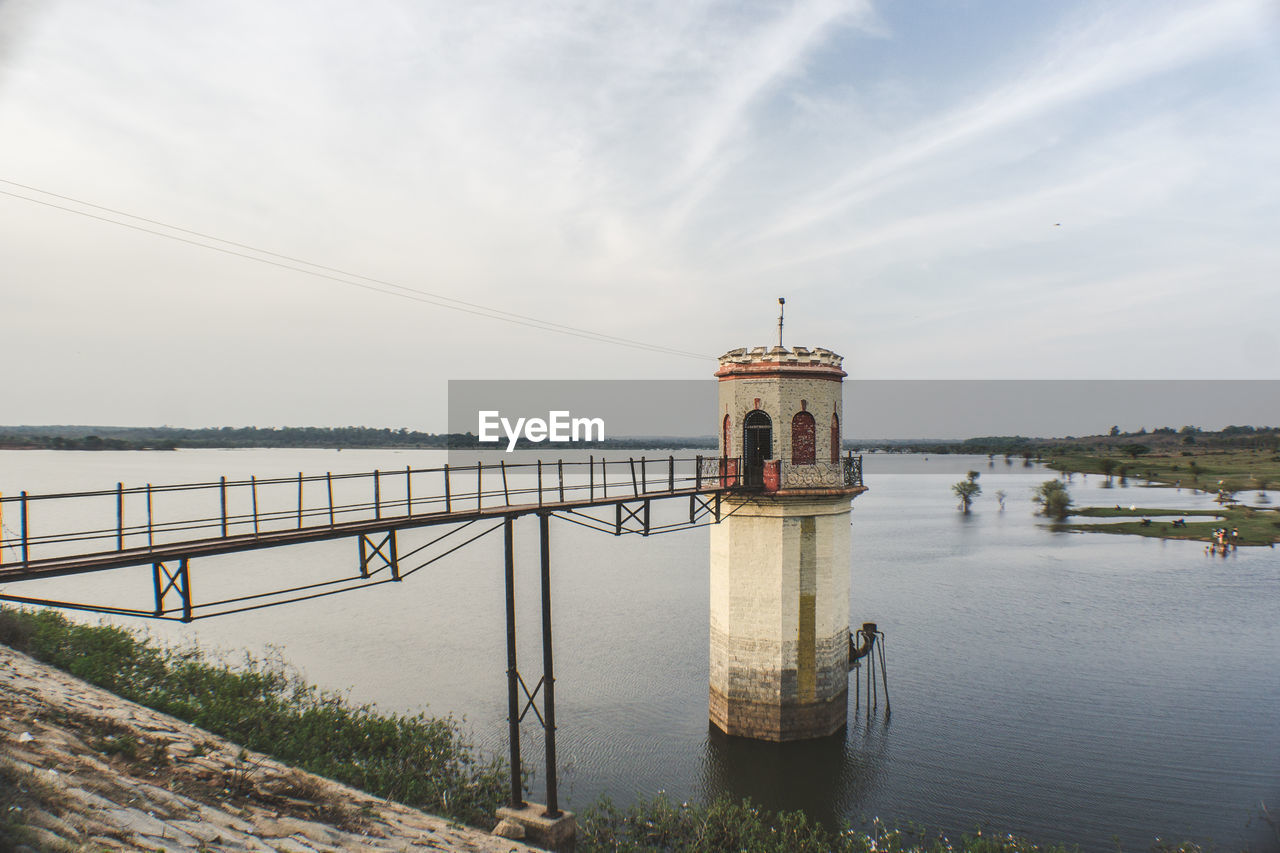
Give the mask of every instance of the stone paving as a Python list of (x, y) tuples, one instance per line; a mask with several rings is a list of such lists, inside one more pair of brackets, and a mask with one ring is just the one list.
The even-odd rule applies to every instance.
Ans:
[(24, 841), (16, 850), (280, 851), (286, 853), (431, 850), (500, 853), (535, 850), (525, 844), (455, 824), (273, 761), (181, 721), (123, 699), (0, 644), (0, 786), (12, 784), (24, 791), (20, 816)]

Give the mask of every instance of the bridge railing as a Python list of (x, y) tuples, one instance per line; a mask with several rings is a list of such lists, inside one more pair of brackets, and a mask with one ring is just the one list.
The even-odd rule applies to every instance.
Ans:
[(793, 489), (816, 488), (853, 488), (862, 486), (862, 456), (855, 456), (850, 452), (834, 462), (817, 461), (806, 464), (794, 464), (783, 460), (780, 465), (780, 478), (782, 488)]
[(737, 458), (647, 456), (508, 464), (504, 462), (360, 472), (264, 478), (232, 479), (176, 484), (132, 486), (90, 491), (8, 495), (0, 498), (0, 568), (72, 554), (101, 553), (207, 539), (260, 536), (269, 533), (336, 527), (348, 523), (384, 519), (396, 522), (416, 515), (455, 514), (461, 516), (502, 507), (599, 502), (688, 491), (707, 492), (737, 488), (742, 461)]

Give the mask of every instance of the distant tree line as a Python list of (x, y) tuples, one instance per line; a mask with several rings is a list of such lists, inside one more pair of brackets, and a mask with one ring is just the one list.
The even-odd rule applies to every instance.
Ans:
[[(56, 425), (52, 426), (0, 426), (0, 449), (131, 450), (170, 450), (178, 448), (247, 448), (252, 447), (477, 449), (495, 446), (481, 443), (473, 433), (430, 433), (413, 430), (356, 426), (334, 427), (220, 427), (198, 428), (82, 426)], [(1280, 452), (1280, 427), (1232, 426), (1213, 433), (1191, 426), (1122, 432), (1114, 425), (1108, 434), (1082, 437), (1040, 438), (1021, 436), (987, 436), (956, 440), (843, 440), (844, 449), (935, 454), (982, 454), (1030, 460), (1049, 453), (1086, 453), (1109, 449), (1136, 455), (1192, 444), (1202, 448), (1269, 449)], [(575, 443), (575, 449), (639, 449), (648, 448), (712, 450), (718, 446), (715, 436), (674, 437), (668, 436), (613, 437), (600, 441)], [(517, 446), (523, 449), (546, 448), (521, 438)]]
[[(411, 430), (357, 426), (337, 427), (221, 427), (213, 428), (61, 426), (43, 427), (0, 427), (0, 449), (110, 450), (170, 450), (178, 448), (247, 448), (251, 447), (476, 449), (496, 446), (480, 443), (473, 433), (430, 433)], [(574, 447), (582, 449), (649, 448), (716, 448), (716, 439), (711, 436), (695, 437), (625, 437), (575, 443)], [(547, 446), (530, 443), (522, 439), (518, 444), (523, 450)]]
[(1114, 425), (1106, 435), (1036, 438), (1021, 436), (986, 436), (954, 441), (942, 440), (891, 440), (869, 441), (844, 440), (845, 448), (933, 454), (983, 454), (1011, 459), (1016, 456), (1031, 460), (1045, 454), (1087, 453), (1111, 450), (1127, 453), (1135, 458), (1144, 453), (1191, 445), (1207, 449), (1251, 449), (1280, 451), (1280, 427), (1229, 426), (1219, 431), (1206, 431), (1193, 426), (1179, 428), (1163, 427), (1150, 431), (1122, 432)]

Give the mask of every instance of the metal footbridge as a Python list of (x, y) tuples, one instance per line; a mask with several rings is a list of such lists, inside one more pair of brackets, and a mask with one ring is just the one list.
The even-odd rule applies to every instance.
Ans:
[[(715, 524), (723, 519), (722, 498), (731, 493), (861, 488), (862, 458), (851, 454), (829, 462), (791, 466), (779, 461), (700, 456), (484, 464), (347, 473), (136, 486), (88, 491), (0, 496), (0, 601), (182, 622), (266, 608), (400, 581), (500, 528), (504, 531), (507, 652), (511, 767), (521, 768), (519, 724), (532, 710), (545, 735), (548, 816), (558, 816), (551, 614), (549, 521), (553, 517), (608, 534), (646, 536)], [(211, 566), (193, 586), (191, 563), (197, 559), (337, 539), (356, 539), (358, 556), (354, 572), (301, 583), (274, 583), (271, 571), (261, 572), (262, 589), (241, 595), (197, 598), (194, 590), (218, 590), (220, 580)], [(539, 518), (543, 672), (532, 689), (518, 670), (516, 656), (514, 520), (529, 514)], [(25, 583), (147, 566), (152, 570), (144, 605), (129, 606), (86, 600), (90, 593), (58, 597), (19, 594)], [(685, 500), (689, 509), (676, 520), (655, 525), (650, 508), (658, 501)], [(421, 528), (448, 528), (406, 551), (400, 539), (404, 532)], [(512, 772), (511, 804), (523, 803), (520, 772)]]

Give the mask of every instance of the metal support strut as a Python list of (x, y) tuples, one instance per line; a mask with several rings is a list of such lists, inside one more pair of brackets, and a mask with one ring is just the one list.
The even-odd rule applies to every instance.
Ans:
[[(556, 818), (562, 814), (558, 806), (558, 779), (556, 769), (556, 758), (553, 655), (551, 612), (549, 522), (551, 512), (539, 513), (543, 663), (543, 675), (531, 691), (518, 671), (515, 602), (513, 515), (504, 518), (507, 661), (509, 743), (511, 772), (510, 806), (517, 809), (525, 807), (521, 779), (522, 763), (519, 725), (531, 709), (544, 731), (547, 803), (543, 817)], [(541, 692), (541, 709), (537, 702)]]
[[(359, 535), (358, 539), (360, 562), (360, 578), (367, 578), (383, 568), (390, 568), (391, 578), (396, 581), (401, 580), (397, 552), (397, 539), (395, 529), (386, 533), (380, 541), (375, 541), (371, 536), (364, 534)], [(382, 565), (371, 571), (369, 566), (375, 561), (375, 557), (380, 559)]]
[(507, 516), (504, 520), (505, 576), (506, 604), (507, 676), (509, 698), (508, 707), (511, 790), (509, 805), (517, 809), (525, 807), (522, 791), (522, 775), (519, 718), (517, 655), (515, 609), (514, 572), (513, 517)]
[[(850, 671), (860, 668), (862, 659), (866, 659), (865, 675), (867, 695), (866, 713), (869, 718), (872, 709), (878, 707), (879, 688), (883, 686), (886, 718), (890, 713), (890, 708), (884, 647), (885, 643), (884, 633), (878, 630), (876, 623), (868, 622), (855, 632), (851, 632), (849, 640), (849, 667)], [(861, 705), (861, 681), (855, 674), (855, 712)], [(880, 684), (877, 684), (876, 676), (877, 662), (880, 674)]]
[(560, 816), (557, 791), (554, 689), (550, 576), (549, 527), (549, 514), (539, 513), (541, 573), (544, 684), (546, 773), (547, 777), (547, 806), (544, 816), (552, 819)]
[(190, 592), (189, 569), (189, 562), (187, 558), (180, 558), (178, 568), (173, 572), (162, 562), (152, 563), (152, 572), (155, 597), (155, 606), (154, 615), (159, 616), (165, 613), (164, 600), (171, 589), (179, 596), (183, 622), (192, 622), (192, 604)]

